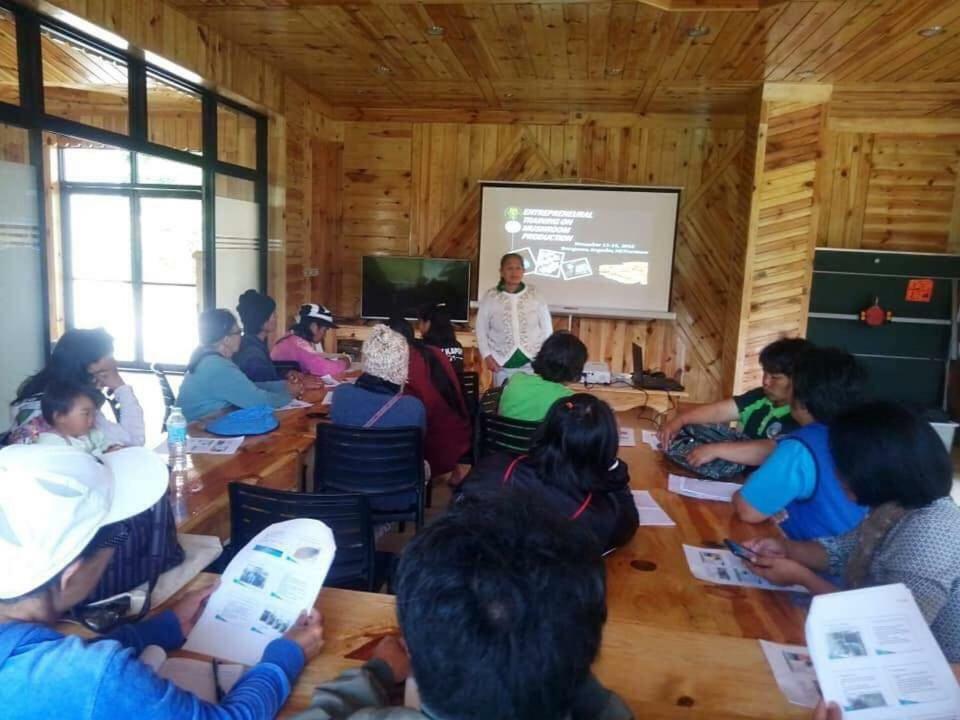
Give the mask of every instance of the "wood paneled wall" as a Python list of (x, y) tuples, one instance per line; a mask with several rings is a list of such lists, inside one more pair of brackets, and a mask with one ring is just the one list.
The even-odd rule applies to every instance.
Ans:
[(345, 123), (343, 137), (339, 274), (319, 285), (341, 314), (358, 315), (360, 256), (375, 252), (460, 257), (476, 260), (480, 179), (588, 181), (684, 187), (673, 289), (673, 307), (678, 316), (676, 322), (574, 319), (573, 329), (589, 347), (591, 359), (608, 361), (614, 371), (632, 370), (632, 342), (643, 344), (647, 366), (671, 373), (680, 368), (692, 397), (705, 400), (721, 396), (725, 383), (722, 355), (727, 297), (731, 296), (730, 277), (737, 277), (731, 265), (744, 238), (740, 204), (742, 127), (708, 127), (708, 121), (677, 117), (666, 123), (624, 122), (620, 119), (558, 125), (439, 123)]

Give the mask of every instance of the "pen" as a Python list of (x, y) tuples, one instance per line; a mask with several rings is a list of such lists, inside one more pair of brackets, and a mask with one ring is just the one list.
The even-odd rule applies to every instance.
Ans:
[(223, 700), (224, 694), (221, 687), (219, 679), (219, 663), (217, 659), (213, 657), (212, 661), (213, 677), (217, 703), (219, 703)]

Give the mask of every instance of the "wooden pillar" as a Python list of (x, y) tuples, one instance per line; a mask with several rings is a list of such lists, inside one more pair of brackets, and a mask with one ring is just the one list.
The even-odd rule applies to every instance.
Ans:
[(743, 216), (747, 238), (737, 264), (743, 278), (732, 278), (724, 359), (734, 393), (760, 385), (761, 377), (758, 356), (764, 346), (779, 338), (805, 335), (813, 259), (818, 232), (819, 214), (817, 187), (819, 160), (822, 155), (828, 104), (832, 91), (832, 85), (770, 84), (758, 91), (748, 110), (747, 141), (744, 156)]

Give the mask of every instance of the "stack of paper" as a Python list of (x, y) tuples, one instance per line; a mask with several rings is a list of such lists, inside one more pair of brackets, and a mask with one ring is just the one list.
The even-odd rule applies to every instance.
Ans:
[(676, 524), (655, 500), (648, 491), (634, 490), (632, 494), (639, 517), (639, 524), (642, 526), (675, 526)]
[(745, 562), (726, 549), (702, 548), (684, 544), (683, 549), (691, 571), (696, 578), (708, 582), (724, 585), (758, 588), (777, 591), (808, 592), (803, 586), (777, 586), (755, 574), (749, 569)]
[(960, 687), (909, 589), (902, 584), (894, 584), (814, 597), (806, 624), (806, 637), (823, 697), (840, 705), (844, 716), (861, 720), (960, 720)]
[(213, 704), (218, 703), (218, 696), (228, 694), (246, 670), (242, 664), (217, 664), (215, 672), (213, 662), (187, 658), (169, 658), (163, 649), (155, 645), (148, 645), (142, 652), (139, 659), (145, 664), (153, 668), (159, 676), (172, 682), (178, 687), (193, 694), (206, 702)]
[(619, 428), (619, 443), (620, 447), (635, 447), (636, 443), (635, 430), (632, 428)]
[(773, 673), (778, 686), (791, 704), (812, 708), (816, 706), (820, 699), (815, 670), (807, 648), (803, 646), (783, 645), (763, 640), (759, 640), (761, 647)]
[(743, 486), (733, 483), (697, 479), (670, 474), (668, 478), (668, 489), (677, 494), (697, 499), (724, 502), (731, 502), (733, 495)]

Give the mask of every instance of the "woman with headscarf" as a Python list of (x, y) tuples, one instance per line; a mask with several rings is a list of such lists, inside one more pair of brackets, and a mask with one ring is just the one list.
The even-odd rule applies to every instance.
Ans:
[(11, 424), (10, 443), (32, 442), (39, 434), (51, 430), (42, 417), (41, 398), (47, 386), (55, 382), (89, 387), (96, 392), (105, 391), (111, 395), (119, 411), (118, 423), (108, 420), (101, 410), (96, 413), (95, 427), (110, 445), (137, 446), (145, 443), (144, 412), (132, 389), (120, 376), (113, 355), (113, 338), (102, 328), (69, 330), (57, 341), (46, 367), (23, 382), (11, 407)]
[(227, 309), (204, 310), (199, 320), (200, 345), (193, 353), (179, 392), (178, 403), (187, 420), (192, 421), (226, 409), (243, 408), (266, 405), (276, 408), (286, 405), (292, 398), (302, 394), (302, 385), (292, 381), (281, 381), (253, 383), (232, 360), (239, 347), (241, 332), (235, 317)]

